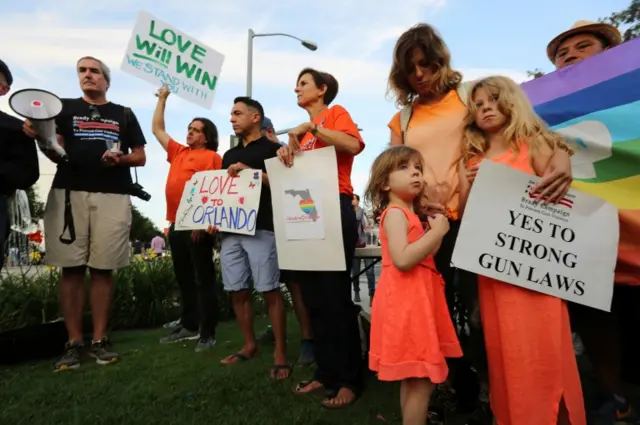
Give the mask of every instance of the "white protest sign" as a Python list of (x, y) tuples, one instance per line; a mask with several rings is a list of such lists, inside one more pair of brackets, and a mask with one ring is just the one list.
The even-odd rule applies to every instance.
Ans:
[(505, 165), (485, 160), (481, 164), (467, 202), (451, 262), (459, 268), (525, 288), (605, 311), (610, 311), (618, 246), (619, 226), (617, 209), (611, 204), (601, 199), (573, 190), (557, 204), (542, 204), (529, 191), (540, 179), (513, 169)]
[(214, 94), (219, 78), (224, 60), (224, 55), (166, 23), (157, 19), (145, 11), (140, 11), (121, 66), (122, 71), (152, 83), (157, 89), (165, 83), (171, 92), (189, 101), (209, 109), (212, 105)]
[[(301, 152), (295, 156), (294, 164), (291, 168), (285, 167), (276, 157), (265, 161), (271, 191), (277, 252), (280, 268), (286, 270), (313, 271), (346, 271), (346, 264), (343, 244), (337, 164), (335, 147), (332, 146), (320, 149)], [(296, 223), (296, 217), (300, 219), (301, 223)]]
[(176, 216), (175, 230), (200, 229), (205, 229), (209, 226), (217, 226), (220, 231), (251, 235), (255, 234), (262, 182), (262, 170), (245, 169), (236, 176), (231, 177), (226, 170), (208, 171), (202, 171), (194, 174), (186, 184)]

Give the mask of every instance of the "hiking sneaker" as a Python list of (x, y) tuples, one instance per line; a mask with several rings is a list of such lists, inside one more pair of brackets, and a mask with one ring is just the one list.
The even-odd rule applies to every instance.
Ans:
[(313, 340), (304, 340), (304, 338), (301, 342), (301, 349), (299, 357), (296, 363), (301, 366), (308, 366), (312, 365), (315, 361), (314, 351), (313, 346)]
[(269, 326), (265, 331), (264, 333), (260, 335), (257, 339), (258, 344), (265, 345), (269, 344), (273, 344), (275, 341), (275, 337), (273, 331), (273, 329)]
[(216, 343), (216, 339), (211, 337), (207, 338), (203, 338), (201, 337), (198, 341), (197, 346), (196, 344), (195, 352), (203, 352), (208, 350), (212, 348)]
[(160, 343), (166, 344), (170, 343), (174, 343), (186, 340), (195, 340), (200, 338), (199, 333), (194, 331), (190, 331), (187, 329), (182, 327), (173, 330), (169, 335), (160, 339)]
[(90, 350), (88, 354), (91, 357), (96, 359), (96, 363), (100, 365), (105, 365), (115, 363), (119, 360), (119, 355), (116, 353), (108, 349), (110, 345), (107, 338), (105, 336), (103, 339), (96, 341), (92, 341)]
[(65, 344), (65, 353), (59, 361), (55, 363), (54, 368), (54, 372), (59, 372), (61, 371), (78, 369), (80, 367), (81, 357), (81, 352), (84, 347), (82, 343), (74, 341), (70, 341)]

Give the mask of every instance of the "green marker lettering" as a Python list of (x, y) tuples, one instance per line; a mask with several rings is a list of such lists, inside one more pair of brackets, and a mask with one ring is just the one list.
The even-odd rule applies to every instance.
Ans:
[[(200, 63), (203, 63), (203, 60), (206, 54), (206, 50), (202, 47), (196, 44), (193, 48), (191, 54), (191, 59), (192, 59)], [(201, 58), (197, 56), (201, 56), (203, 58)]]

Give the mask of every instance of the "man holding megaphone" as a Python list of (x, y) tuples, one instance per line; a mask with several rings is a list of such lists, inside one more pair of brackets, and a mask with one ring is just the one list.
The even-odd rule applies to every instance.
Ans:
[[(34, 141), (21, 132), (22, 122), (16, 118), (0, 111), (0, 270), (4, 263), (4, 246), (10, 227), (8, 207), (9, 198), (14, 194), (17, 189), (26, 190), (36, 183), (39, 177), (39, 170), (37, 152)], [(12, 75), (7, 65), (0, 59), (0, 97), (7, 94), (13, 81)]]
[[(100, 364), (110, 364), (118, 361), (119, 357), (110, 347), (106, 336), (111, 299), (113, 291), (113, 271), (128, 266), (130, 257), (129, 240), (131, 221), (131, 194), (147, 200), (151, 197), (131, 178), (130, 167), (144, 166), (146, 161), (144, 146), (146, 142), (136, 117), (129, 108), (107, 101), (106, 93), (110, 85), (110, 69), (101, 61), (92, 57), (83, 57), (75, 64), (83, 97), (75, 99), (62, 99), (62, 111), (55, 118), (57, 141), (67, 157), (63, 160), (51, 151), (42, 151), (58, 166), (47, 201), (44, 219), (47, 252), (46, 260), (49, 265), (62, 268), (60, 287), (60, 301), (69, 338), (64, 356), (55, 364), (55, 371), (79, 368), (83, 348), (82, 325), (85, 275), (88, 267), (91, 281), (90, 298), (93, 321), (93, 337), (89, 353)], [(31, 121), (26, 120), (23, 131), (30, 137), (42, 138)]]

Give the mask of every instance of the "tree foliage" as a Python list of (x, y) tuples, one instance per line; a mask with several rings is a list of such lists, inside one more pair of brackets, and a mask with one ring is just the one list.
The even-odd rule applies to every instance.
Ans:
[(619, 29), (623, 37), (623, 42), (625, 42), (640, 36), (640, 0), (632, 0), (629, 7), (619, 12), (614, 12), (608, 17), (599, 19), (599, 22), (609, 23)]
[(146, 243), (150, 242), (152, 238), (161, 233), (160, 231), (150, 219), (145, 216), (138, 210), (136, 206), (132, 205), (132, 221), (130, 235), (130, 240), (138, 240)]
[[(640, 0), (632, 0), (629, 6), (625, 9), (619, 12), (615, 12), (607, 17), (598, 19), (598, 22), (607, 23), (612, 25), (619, 29), (623, 38), (623, 42), (626, 42), (640, 36)], [(527, 72), (528, 77), (533, 79), (542, 77), (545, 73), (541, 69), (537, 68)]]

